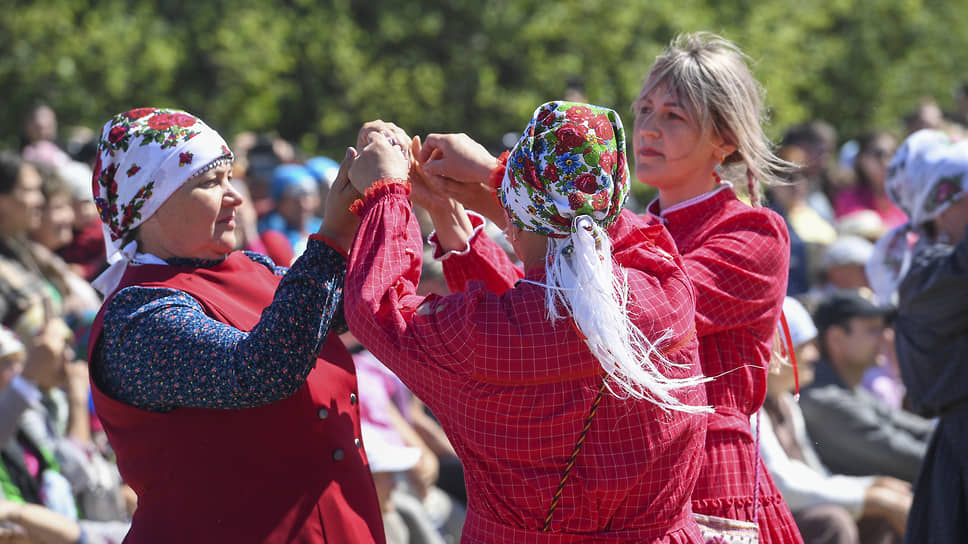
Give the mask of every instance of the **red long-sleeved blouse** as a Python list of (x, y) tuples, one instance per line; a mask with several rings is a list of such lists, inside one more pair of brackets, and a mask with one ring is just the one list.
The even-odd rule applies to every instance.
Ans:
[[(360, 341), (399, 376), (436, 414), (463, 462), (468, 492), (468, 512), (463, 534), (463, 542), (568, 543), (574, 542), (699, 543), (689, 501), (701, 463), (706, 416), (664, 411), (647, 401), (620, 399), (605, 393), (553, 516), (550, 533), (541, 532), (546, 514), (603, 378), (603, 371), (569, 320), (548, 321), (544, 288), (518, 280), (521, 276), (501, 248), (481, 233), (472, 238), (469, 252), (444, 260), (446, 277), (454, 293), (444, 297), (414, 295), (422, 260), (422, 241), (403, 186), (391, 185), (374, 190), (361, 209), (362, 222), (353, 246), (346, 279), (345, 310), (350, 328)], [(661, 346), (671, 360), (685, 364), (685, 369), (668, 371), (669, 376), (695, 376), (699, 371), (694, 333), (694, 295), (668, 233), (659, 226), (643, 228), (638, 218), (623, 215), (610, 230), (616, 261), (627, 270), (635, 322), (651, 339), (667, 329), (672, 336)], [(688, 404), (706, 404), (702, 386), (681, 391), (679, 397)], [(544, 281), (544, 270), (531, 270), (526, 280)]]
[[(716, 412), (709, 417), (706, 446), (706, 458), (693, 497), (693, 508), (697, 513), (759, 522), (761, 543), (791, 544), (802, 541), (789, 510), (759, 457), (749, 421), (763, 403), (772, 343), (787, 286), (790, 249), (789, 236), (783, 218), (767, 208), (753, 208), (738, 200), (731, 187), (725, 184), (716, 190), (658, 213), (658, 201), (650, 204), (647, 220), (665, 225), (674, 239), (696, 293), (696, 327), (700, 342), (699, 353), (704, 374), (715, 379), (707, 384), (707, 397)], [(753, 509), (757, 479), (759, 483), (759, 509)]]

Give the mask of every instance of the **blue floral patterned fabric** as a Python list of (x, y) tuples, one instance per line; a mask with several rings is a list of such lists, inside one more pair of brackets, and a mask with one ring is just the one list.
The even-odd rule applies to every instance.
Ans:
[[(283, 277), (272, 302), (263, 312), (261, 319), (251, 332), (242, 331), (208, 317), (195, 299), (182, 291), (165, 288), (128, 287), (115, 294), (105, 312), (102, 340), (91, 374), (103, 392), (116, 400), (153, 412), (167, 412), (179, 407), (238, 409), (265, 405), (287, 397), (298, 389), (315, 363), (315, 355), (331, 329), (341, 333), (346, 330), (342, 309), (342, 292), (346, 263), (343, 255), (322, 241), (310, 240), (307, 250), (289, 269), (275, 266), (267, 257), (250, 252), (248, 256)], [(218, 261), (193, 261), (180, 259), (168, 261), (172, 265), (205, 267), (215, 265)]]

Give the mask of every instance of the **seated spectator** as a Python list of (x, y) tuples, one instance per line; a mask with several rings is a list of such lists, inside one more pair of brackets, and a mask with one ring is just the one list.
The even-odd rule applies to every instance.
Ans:
[(838, 237), (825, 251), (820, 264), (823, 284), (821, 288), (824, 292), (831, 292), (844, 289), (859, 289), (869, 286), (865, 271), (865, 266), (873, 253), (873, 244), (862, 238), (849, 236)]
[(57, 317), (52, 289), (47, 285), (30, 251), (26, 233), (39, 225), (44, 198), (41, 189), (41, 178), (36, 168), (12, 152), (0, 152), (0, 323), (12, 329), (23, 338), (31, 338), (49, 320)]
[(23, 130), (23, 143), (22, 155), (24, 159), (34, 162), (47, 164), (55, 167), (66, 163), (71, 160), (69, 155), (59, 147), (56, 142), (58, 133), (58, 126), (55, 112), (50, 106), (42, 102), (38, 102), (28, 110), (24, 117)]
[(270, 230), (281, 232), (287, 237), (295, 257), (301, 255), (305, 249), (309, 234), (318, 230), (322, 220), (314, 215), (320, 205), (319, 186), (313, 174), (304, 166), (297, 164), (283, 164), (276, 167), (273, 171), (271, 190), (271, 197), (275, 204), (275, 209), (259, 221), (259, 232)]
[(306, 168), (312, 173), (318, 184), (321, 200), (325, 201), (328, 191), (336, 177), (339, 167), (339, 163), (325, 156), (316, 156), (305, 161)]
[(381, 508), (387, 544), (445, 544), (445, 541), (435, 528), (418, 499), (397, 490), (398, 478), (416, 465), (422, 453), (419, 448), (407, 446), (403, 443), (402, 438), (391, 429), (370, 423), (364, 420), (361, 424), (363, 440)]
[(239, 167), (235, 173), (240, 176), (244, 176), (248, 184), (256, 211), (259, 218), (263, 217), (273, 210), (274, 203), (270, 195), (274, 169), (279, 165), (295, 161), (295, 150), (289, 142), (273, 134), (258, 134), (250, 132), (244, 132), (236, 135), (232, 148), (238, 157)]
[(800, 402), (808, 433), (813, 439), (822, 462), (833, 471), (849, 475), (887, 475), (913, 483), (926, 451), (935, 423), (902, 410), (895, 410), (859, 386), (865, 372), (875, 364), (885, 338), (886, 321), (889, 311), (872, 303), (855, 291), (839, 291), (828, 295), (821, 302), (814, 315), (822, 358), (818, 364), (814, 382), (804, 388)]
[(465, 514), (466, 491), (461, 486), (460, 497), (456, 498), (438, 486), (442, 465), (457, 461), (456, 453), (437, 422), (428, 417), (421, 404), (395, 375), (360, 345), (351, 332), (340, 336), (352, 353), (357, 372), (361, 401), (361, 418), (370, 425), (397, 438), (399, 443), (419, 449), (421, 455), (414, 465), (399, 474), (402, 484), (398, 493), (406, 494), (439, 533), (449, 542), (459, 542)]
[(87, 164), (79, 162), (71, 162), (59, 167), (58, 172), (71, 188), (73, 199), (74, 220), (72, 227), (73, 236), (70, 244), (55, 250), (71, 266), (75, 273), (88, 281), (93, 280), (103, 269), (106, 265), (102, 226), (93, 197), (92, 188), (92, 169)]
[[(807, 199), (809, 188), (808, 181), (803, 168), (790, 173), (786, 179), (788, 183), (770, 187), (767, 191), (767, 196), (770, 207), (784, 218), (790, 234), (791, 242), (790, 274), (788, 284), (788, 294), (799, 294), (807, 291), (812, 278), (816, 276), (817, 264), (824, 248), (835, 240), (837, 235), (833, 226), (811, 207)], [(796, 146), (786, 146), (777, 153), (779, 157), (796, 164), (803, 164), (807, 159), (807, 154)]]
[(881, 217), (889, 229), (906, 222), (906, 215), (890, 201), (885, 191), (885, 182), (887, 175), (887, 167), (897, 147), (896, 137), (885, 131), (871, 131), (858, 139), (858, 152), (853, 161), (854, 181), (853, 185), (841, 189), (834, 198), (834, 211), (838, 219), (852, 212), (865, 209), (875, 210)]
[[(112, 473), (104, 460), (81, 449), (79, 440), (55, 437), (50, 391), (66, 378), (68, 391), (84, 391), (85, 399), (80, 410), (74, 401), (68, 404), (72, 415), (86, 417), (86, 365), (66, 363), (65, 330), (47, 327), (44, 332), (44, 339), (35, 339), (30, 353), (10, 329), (0, 328), (0, 443), (2, 450), (0, 469), (0, 521), (6, 521), (12, 535), (25, 535), (39, 542), (120, 542), (128, 528), (116, 470)], [(77, 535), (72, 539), (60, 540), (51, 530), (63, 531), (62, 536)], [(114, 507), (107, 502), (114, 498)]]
[(28, 230), (27, 235), (32, 242), (28, 247), (32, 257), (44, 279), (54, 288), (53, 293), (61, 312), (71, 323), (90, 322), (101, 304), (101, 298), (88, 281), (76, 274), (68, 264), (55, 252), (71, 243), (73, 236), (74, 209), (72, 203), (72, 195), (70, 187), (57, 170), (41, 165), (36, 165), (42, 179), (41, 190), (45, 200), (40, 213), (40, 219), (37, 225)]
[(816, 120), (792, 126), (785, 133), (782, 142), (783, 147), (789, 146), (802, 150), (805, 154), (804, 159), (794, 161), (803, 165), (801, 172), (805, 177), (807, 182), (806, 201), (825, 221), (833, 221), (834, 214), (830, 199), (841, 183), (840, 176), (831, 163), (837, 144), (837, 130), (828, 122), (821, 120)]
[[(806, 544), (829, 543), (866, 544), (898, 542), (903, 533), (912, 498), (910, 484), (888, 476), (850, 476), (831, 473), (821, 462), (806, 430), (802, 412), (793, 395), (796, 379), (789, 357), (775, 357), (767, 383), (767, 393), (761, 416), (752, 418), (754, 424), (760, 424), (760, 451), (766, 465), (790, 509)], [(788, 297), (784, 303), (784, 313), (789, 325), (801, 386), (813, 381), (814, 366), (819, 358), (817, 343), (817, 330), (805, 308), (795, 299)]]

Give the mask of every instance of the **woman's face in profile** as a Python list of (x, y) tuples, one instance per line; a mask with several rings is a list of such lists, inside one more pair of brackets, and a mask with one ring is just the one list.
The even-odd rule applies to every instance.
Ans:
[(11, 192), (7, 194), (0, 194), (0, 223), (5, 234), (21, 234), (37, 227), (41, 219), (41, 209), (44, 203), (44, 197), (41, 191), (41, 177), (35, 168), (30, 164), (24, 163), (19, 171), (16, 183)]
[(141, 225), (141, 251), (151, 253), (163, 259), (174, 257), (215, 260), (221, 259), (236, 247), (236, 213), (243, 200), (231, 183), (232, 165), (225, 164), (188, 180), (172, 194), (156, 212)]

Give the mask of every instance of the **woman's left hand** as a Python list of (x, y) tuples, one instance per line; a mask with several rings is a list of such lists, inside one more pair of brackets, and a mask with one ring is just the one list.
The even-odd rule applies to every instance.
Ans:
[[(403, 151), (401, 145), (394, 145), (383, 132), (372, 131), (367, 134), (367, 143), (362, 149), (358, 157), (354, 160), (349, 172), (349, 177), (352, 184), (360, 193), (364, 193), (372, 184), (381, 179), (398, 179), (405, 180), (409, 179), (410, 163), (408, 153)], [(405, 143), (409, 145), (409, 141)]]

